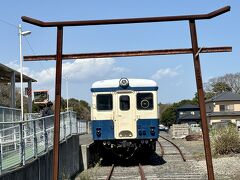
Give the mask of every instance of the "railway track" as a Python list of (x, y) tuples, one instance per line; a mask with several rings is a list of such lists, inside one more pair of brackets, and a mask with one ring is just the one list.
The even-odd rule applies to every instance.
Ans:
[[(141, 180), (146, 180), (145, 175), (143, 168), (143, 167), (139, 162), (138, 166), (138, 170), (141, 178)], [(106, 180), (110, 180), (112, 177), (114, 170), (115, 166), (114, 163), (111, 167), (111, 168), (107, 177)]]
[[(162, 136), (158, 136), (168, 142), (178, 150), (179, 154), (180, 154), (183, 161), (184, 161), (185, 163), (186, 159), (183, 154), (180, 148), (174, 143), (168, 139)], [(159, 140), (157, 141), (160, 147), (161, 151), (161, 157), (163, 157), (165, 152), (164, 151), (164, 147), (160, 141)]]
[(140, 164), (136, 164), (131, 166), (120, 166), (114, 163), (112, 166), (98, 167), (89, 171), (89, 179), (106, 180), (137, 180), (141, 179), (142, 180), (148, 179), (149, 180), (168, 180), (172, 179), (179, 180), (206, 180), (207, 177), (201, 166), (199, 166), (188, 151), (181, 146), (181, 148), (171, 141), (167, 133), (162, 133), (159, 139), (158, 144), (156, 148), (156, 153), (150, 157), (149, 161), (144, 162), (144, 167)]

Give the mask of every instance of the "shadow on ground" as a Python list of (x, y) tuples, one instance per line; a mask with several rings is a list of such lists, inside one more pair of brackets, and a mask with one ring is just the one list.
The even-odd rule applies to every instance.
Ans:
[(139, 153), (128, 159), (124, 159), (112, 154), (104, 155), (101, 160), (100, 162), (101, 166), (109, 166), (113, 164), (116, 166), (120, 166), (129, 167), (138, 165), (139, 163), (143, 165), (150, 165), (155, 166), (165, 164), (166, 162), (163, 158), (156, 153), (154, 152), (153, 154), (149, 155), (147, 155), (143, 153)]

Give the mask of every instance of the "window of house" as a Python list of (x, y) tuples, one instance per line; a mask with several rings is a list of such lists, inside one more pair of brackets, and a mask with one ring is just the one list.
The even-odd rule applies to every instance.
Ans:
[(234, 105), (232, 104), (228, 104), (230, 105), (226, 105), (225, 108), (226, 111), (233, 112), (234, 110)]
[(137, 109), (140, 110), (149, 110), (153, 109), (153, 94), (151, 93), (137, 93)]
[(120, 96), (120, 108), (122, 111), (126, 111), (130, 109), (130, 99), (128, 95), (124, 95)]
[(220, 111), (225, 111), (225, 105), (219, 105), (220, 107)]
[(232, 104), (228, 104), (230, 105), (220, 105), (220, 111), (221, 111), (224, 112), (222, 111), (233, 112), (234, 110), (234, 105)]
[(113, 106), (113, 101), (112, 94), (98, 94), (97, 97), (97, 110), (112, 110)]

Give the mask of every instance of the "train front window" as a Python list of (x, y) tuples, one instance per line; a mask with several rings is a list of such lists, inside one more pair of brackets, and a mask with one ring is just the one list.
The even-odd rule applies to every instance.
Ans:
[(151, 93), (138, 93), (137, 96), (137, 109), (140, 110), (152, 110), (153, 108), (153, 94)]
[(124, 95), (120, 96), (120, 108), (122, 111), (126, 111), (130, 109), (130, 99), (128, 95)]
[(113, 101), (112, 94), (100, 94), (98, 95), (97, 96), (97, 110), (112, 110), (113, 106)]

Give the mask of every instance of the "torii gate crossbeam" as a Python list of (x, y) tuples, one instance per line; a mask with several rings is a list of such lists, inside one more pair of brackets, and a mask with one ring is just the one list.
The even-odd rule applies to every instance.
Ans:
[[(206, 111), (202, 81), (199, 53), (222, 52), (229, 52), (233, 49), (230, 47), (220, 47), (200, 48), (198, 47), (196, 27), (195, 21), (198, 20), (210, 19), (230, 11), (230, 6), (227, 6), (207, 14), (177, 16), (155, 17), (142, 18), (120, 19), (99, 20), (81, 21), (46, 22), (40, 21), (29, 17), (23, 16), (22, 19), (23, 21), (37, 26), (44, 27), (57, 27), (57, 48), (56, 55), (25, 56), (24, 59), (26, 61), (43, 60), (56, 60), (56, 71), (55, 94), (55, 108), (54, 131), (53, 164), (53, 180), (58, 180), (59, 150), (60, 115), (61, 95), (62, 66), (62, 59), (74, 59), (78, 58), (81, 59), (86, 58), (117, 57), (142, 56), (159, 55), (184, 54), (193, 54), (194, 65), (197, 88), (198, 95), (199, 99), (200, 110), (205, 153), (208, 176), (208, 180), (214, 180), (214, 173), (212, 163), (212, 158), (211, 151), (208, 128), (208, 123), (206, 117)], [(189, 25), (191, 38), (192, 48), (184, 49), (176, 49), (154, 50), (134, 51), (112, 52), (91, 53), (79, 54), (62, 54), (63, 42), (63, 26), (79, 26), (102, 25), (127, 24), (138, 23), (168, 22), (170, 21), (189, 21)]]

